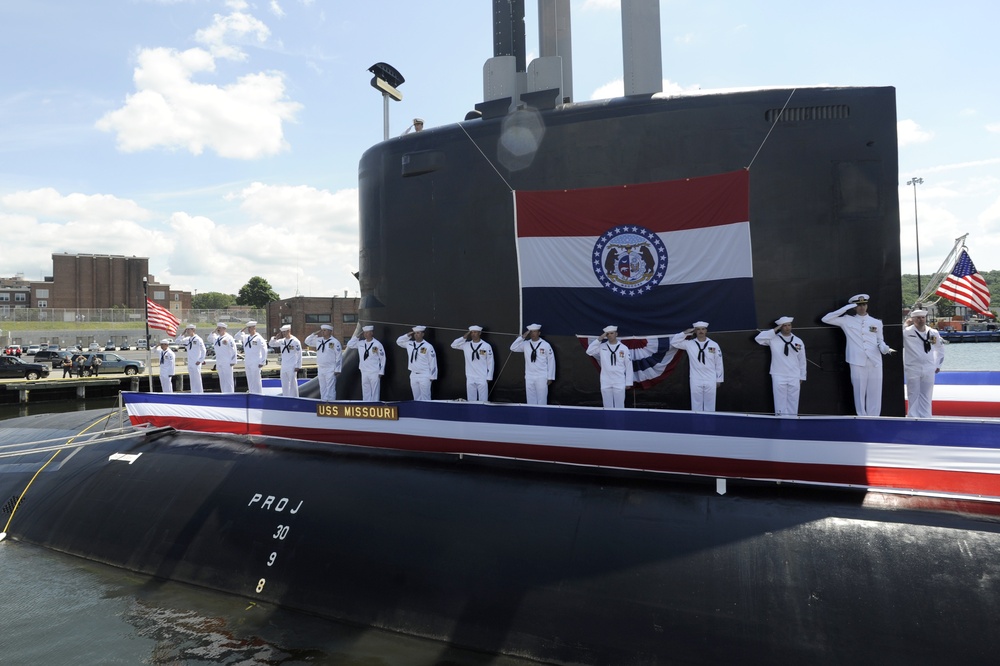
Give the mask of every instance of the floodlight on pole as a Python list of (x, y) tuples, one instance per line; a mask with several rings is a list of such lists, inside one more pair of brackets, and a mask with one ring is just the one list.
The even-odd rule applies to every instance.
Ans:
[(917, 185), (924, 182), (922, 178), (913, 178), (906, 182), (908, 186), (912, 185), (914, 194), (914, 213), (915, 223), (916, 245), (917, 273), (917, 289), (918, 299), (922, 292), (919, 247), (919, 233), (917, 213)]
[(374, 75), (370, 83), (374, 88), (382, 93), (383, 101), (384, 131), (384, 141), (389, 139), (389, 97), (397, 101), (402, 101), (402, 93), (397, 89), (405, 80), (401, 74), (393, 67), (383, 62), (378, 62), (367, 70)]

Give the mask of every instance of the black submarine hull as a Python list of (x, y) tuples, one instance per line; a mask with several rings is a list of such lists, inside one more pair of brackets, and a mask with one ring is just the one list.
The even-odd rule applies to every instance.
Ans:
[[(389, 356), (381, 398), (392, 401), (411, 398), (405, 356), (392, 342), (416, 323), (428, 326), (427, 339), (437, 346), (439, 377), (432, 390), (435, 400), (465, 397), (463, 358), (447, 346), (471, 324), (482, 325), (498, 359), (489, 399), (495, 402), (524, 402), (523, 359), (506, 350), (528, 322), (521, 320), (513, 190), (560, 190), (662, 182), (749, 169), (749, 205), (756, 329), (708, 332), (726, 353), (725, 381), (716, 398), (719, 411), (772, 413), (768, 350), (753, 342), (758, 329), (770, 328), (778, 316), (791, 315), (812, 363), (801, 396), (801, 414), (854, 414), (843, 332), (819, 321), (860, 291), (872, 295), (871, 315), (884, 319), (887, 344), (901, 349), (899, 226), (895, 91), (891, 88), (802, 88), (672, 97), (647, 95), (569, 105), (443, 126), (379, 143), (364, 154), (359, 165), (361, 320), (373, 325)], [(549, 393), (550, 404), (601, 405), (598, 375), (575, 337), (545, 335), (555, 349), (558, 371)], [(665, 380), (628, 398), (629, 405), (684, 409), (690, 407), (686, 359)], [(904, 415), (901, 357), (885, 358), (883, 415)], [(341, 378), (340, 395), (361, 398), (356, 355), (350, 353)], [(597, 312), (590, 329), (575, 332), (597, 336), (609, 322)], [(705, 316), (693, 310), (685, 321), (693, 322)]]
[[(993, 505), (840, 490), (730, 481), (723, 496), (711, 480), (377, 450), (283, 440), (197, 434), (158, 429), (111, 439), (75, 440), (35, 476), (54, 451), (30, 451), (1, 460), (0, 491), (8, 536), (160, 578), (181, 581), (338, 620), (432, 638), (459, 646), (565, 664), (786, 663), (989, 663), (1000, 647), (993, 625), (1000, 609), (1000, 525)], [(92, 412), (6, 421), (5, 432), (23, 442), (30, 432), (73, 435), (96, 420)]]

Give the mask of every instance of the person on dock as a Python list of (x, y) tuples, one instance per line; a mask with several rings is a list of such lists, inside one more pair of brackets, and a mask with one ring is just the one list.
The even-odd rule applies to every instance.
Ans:
[(305, 344), (316, 349), (317, 357), (317, 369), (321, 400), (327, 402), (336, 400), (336, 382), (342, 368), (342, 348), (340, 342), (333, 335), (333, 327), (329, 324), (322, 324), (320, 331), (310, 334), (305, 340)]
[(357, 349), (359, 356), (359, 368), (361, 373), (362, 399), (367, 402), (376, 402), (380, 400), (380, 379), (384, 375), (386, 355), (384, 348), (380, 342), (374, 338), (374, 327), (370, 325), (362, 326), (362, 333), (357, 337), (352, 337), (347, 344), (347, 349)]
[(219, 376), (221, 393), (235, 393), (234, 368), (238, 359), (235, 339), (228, 332), (228, 325), (224, 322), (218, 322), (214, 333), (210, 336), (209, 343), (213, 346), (216, 362), (216, 370)]
[(407, 350), (411, 390), (413, 394), (413, 399), (419, 401), (431, 401), (431, 383), (438, 378), (438, 369), (435, 350), (432, 344), (424, 339), (426, 327), (419, 325), (413, 327), (410, 331), (396, 339), (397, 346)]
[(190, 388), (190, 393), (199, 394), (204, 392), (201, 371), (201, 367), (204, 363), (207, 356), (207, 350), (203, 339), (196, 332), (195, 324), (188, 324), (182, 334), (174, 341), (185, 346), (187, 351), (187, 360)]
[(175, 352), (169, 348), (171, 341), (168, 337), (160, 341), (159, 374), (161, 392), (166, 393), (173, 393), (173, 378), (175, 374)]
[(79, 378), (84, 377), (84, 373), (87, 359), (82, 353), (75, 356), (74, 361), (74, 367)]
[(686, 351), (689, 359), (689, 375), (692, 412), (715, 412), (717, 391), (724, 380), (723, 356), (720, 345), (707, 336), (708, 323), (704, 321), (695, 321), (691, 328), (673, 335), (670, 341), (672, 347)]
[(282, 395), (288, 397), (298, 397), (298, 374), (302, 366), (302, 345), (298, 338), (291, 333), (291, 325), (286, 324), (280, 327), (281, 337), (274, 336), (268, 341), (268, 346), (277, 349), (281, 358), (281, 369), (280, 373), (282, 390)]
[(807, 372), (806, 352), (804, 342), (792, 333), (793, 317), (783, 316), (775, 321), (776, 328), (762, 331), (754, 338), (757, 343), (770, 348), (771, 356), (770, 371), (775, 410), (775, 415), (797, 415), (800, 395), (801, 383), (806, 380)]
[(510, 346), (510, 350), (516, 352), (523, 352), (525, 363), (525, 377), (526, 399), (527, 404), (547, 405), (548, 386), (554, 381), (556, 372), (556, 364), (552, 347), (548, 342), (541, 338), (540, 330), (541, 324), (529, 324), (522, 335), (516, 338)]
[(249, 393), (258, 394), (263, 394), (261, 371), (267, 362), (267, 354), (268, 346), (266, 341), (257, 331), (257, 321), (250, 320), (237, 336), (235, 341), (243, 347), (245, 369)]
[(70, 355), (66, 355), (62, 357), (61, 365), (63, 372), (62, 378), (73, 378), (73, 360)]
[(927, 310), (917, 309), (910, 313), (911, 322), (903, 330), (903, 361), (908, 403), (907, 417), (920, 418), (932, 417), (932, 404), (935, 375), (939, 372), (944, 359), (944, 343), (938, 331), (926, 326)]
[[(851, 297), (848, 304), (823, 316), (821, 320), (827, 324), (840, 327), (845, 332), (846, 342), (846, 359), (850, 368), (856, 413), (860, 416), (879, 416), (881, 412), (882, 388), (882, 356), (894, 353), (893, 349), (884, 342), (882, 321), (868, 315), (869, 294), (858, 294)], [(844, 316), (852, 309), (857, 310), (853, 316)]]
[(488, 398), (488, 382), (493, 380), (494, 368), (494, 360), (492, 346), (481, 338), (482, 326), (472, 325), (464, 335), (451, 342), (451, 348), (462, 351), (465, 362), (467, 397), (468, 402), (485, 402)]
[(591, 343), (586, 350), (587, 354), (597, 359), (600, 369), (600, 382), (603, 405), (604, 409), (625, 409), (625, 389), (633, 387), (634, 375), (630, 349), (617, 339), (617, 326), (609, 325), (604, 328), (602, 334)]
[(103, 363), (103, 360), (100, 354), (93, 354), (90, 358), (90, 365), (92, 376), (96, 377), (99, 376), (99, 372), (100, 368)]

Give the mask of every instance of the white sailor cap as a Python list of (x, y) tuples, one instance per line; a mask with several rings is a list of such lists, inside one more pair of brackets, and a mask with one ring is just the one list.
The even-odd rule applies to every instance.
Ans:
[(478, 325), (472, 325), (467, 329), (471, 332), (475, 331), (476, 332), (480, 332), (484, 329), (480, 326)]
[(159, 344), (162, 345), (166, 344), (168, 345), (172, 343), (172, 340), (168, 338), (165, 338), (160, 340)]
[(423, 332), (426, 330), (426, 326), (421, 325), (417, 325), (417, 326), (412, 327), (412, 331), (415, 332)]
[(851, 297), (849, 300), (849, 303), (858, 304), (867, 304), (870, 298), (868, 294), (861, 293)]
[(617, 332), (618, 328), (616, 325), (608, 325), (610, 326), (606, 326), (603, 330), (604, 333), (608, 333)]
[(414, 118), (413, 121), (414, 124), (424, 124), (424, 120), (423, 119), (418, 117), (419, 118)]
[(196, 329), (196, 325), (191, 323), (190, 323), (186, 325), (184, 330), (192, 330)]
[(362, 327), (362, 331), (365, 332), (369, 332), (374, 330), (374, 326), (372, 325), (367, 325)]
[(286, 324), (280, 327), (280, 331), (283, 332), (289, 331), (291, 330), (291, 326), (290, 324)]
[(251, 320), (246, 323), (247, 328), (252, 327), (256, 327), (258, 323), (257, 321)]
[(706, 330), (709, 326), (708, 322), (702, 321), (701, 320), (694, 322), (692, 325), (693, 328), (706, 328)]
[(227, 323), (223, 322), (218, 322), (216, 326), (218, 328), (228, 328), (228, 327)]
[(927, 310), (919, 309), (910, 312), (910, 316), (915, 316), (926, 317), (928, 313)]
[(328, 324), (322, 324), (321, 326), (321, 330), (328, 330), (332, 331), (333, 329), (332, 325)]
[(783, 316), (774, 321), (777, 326), (781, 326), (785, 324), (790, 324), (794, 321), (793, 317), (787, 316)]
[(529, 331), (536, 331), (541, 329), (541, 325), (536, 323), (534, 323), (529, 325), (525, 328)]

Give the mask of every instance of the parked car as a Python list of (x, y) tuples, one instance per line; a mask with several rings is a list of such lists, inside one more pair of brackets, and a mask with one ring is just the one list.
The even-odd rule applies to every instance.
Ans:
[(5, 347), (3, 353), (7, 355), (19, 357), (22, 355), (22, 349), (20, 345), (10, 345)]
[(29, 356), (32, 356), (41, 350), (39, 345), (29, 345), (24, 353)]
[(113, 342), (109, 340), (105, 346), (103, 351), (116, 351), (116, 347)]
[(89, 345), (88, 350), (92, 352), (97, 352), (102, 350), (101, 346), (99, 344), (95, 342), (91, 342)]
[(30, 380), (35, 380), (49, 376), (49, 369), (45, 365), (36, 363), (26, 363), (14, 356), (5, 355), (0, 357), (0, 378), (22, 378)]
[(52, 368), (60, 368), (64, 357), (70, 357), (71, 359), (75, 356), (75, 352), (71, 351), (63, 351), (48, 349), (50, 350), (41, 350), (33, 356), (33, 362), (38, 363), (47, 364), (51, 363)]
[(127, 375), (135, 375), (145, 370), (145, 363), (141, 360), (132, 360), (124, 358), (115, 353), (103, 352), (86, 354), (83, 375), (90, 376), (91, 370), (86, 366), (90, 366), (94, 357), (101, 357), (102, 363), (100, 367), (99, 374), (114, 373), (123, 373)]
[(147, 350), (148, 347), (147, 342), (145, 339), (141, 339), (137, 341), (136, 349), (139, 350), (143, 351)]

